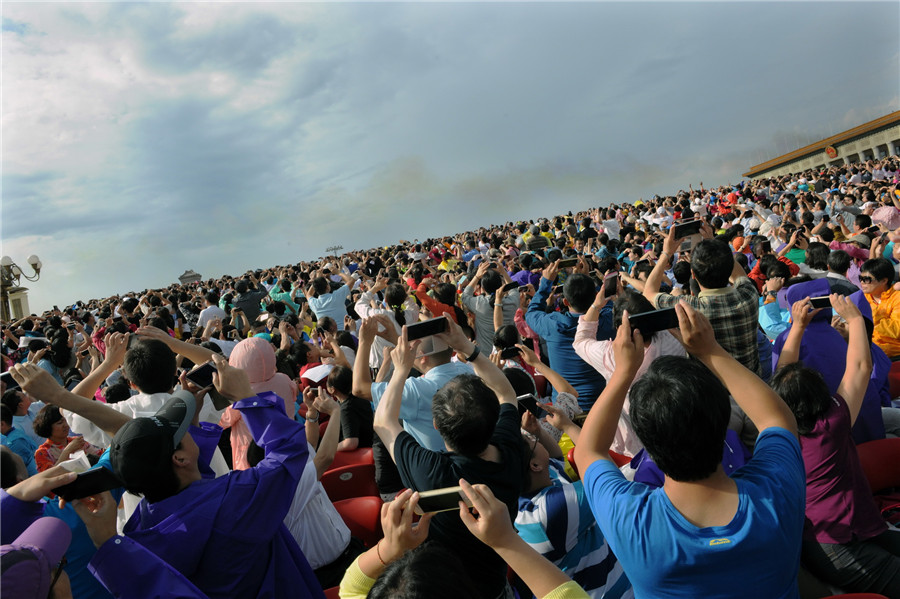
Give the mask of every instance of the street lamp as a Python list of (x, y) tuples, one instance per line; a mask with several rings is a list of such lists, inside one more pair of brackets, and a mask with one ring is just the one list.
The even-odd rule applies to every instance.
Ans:
[(0, 319), (7, 321), (11, 320), (11, 314), (9, 302), (9, 295), (22, 289), (20, 286), (20, 281), (22, 277), (31, 282), (35, 282), (39, 280), (42, 263), (37, 255), (32, 254), (27, 258), (27, 262), (31, 267), (34, 272), (31, 276), (27, 275), (9, 256), (3, 256), (0, 260), (0, 313)]

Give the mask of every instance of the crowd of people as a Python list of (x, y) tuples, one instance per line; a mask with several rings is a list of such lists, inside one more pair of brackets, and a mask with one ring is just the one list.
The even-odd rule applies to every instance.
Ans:
[[(857, 445), (900, 436), (900, 242), (900, 156), (708, 188), (702, 184), (668, 195), (374, 249), (83, 302), (2, 324), (2, 593), (17, 597), (323, 597), (530, 597), (820, 597), (861, 591), (900, 599), (900, 533), (877, 505), (860, 463)], [(367, 542), (354, 535), (323, 483), (339, 457), (370, 449), (381, 519), (379, 539)], [(437, 508), (431, 491), (444, 489), (449, 500)]]

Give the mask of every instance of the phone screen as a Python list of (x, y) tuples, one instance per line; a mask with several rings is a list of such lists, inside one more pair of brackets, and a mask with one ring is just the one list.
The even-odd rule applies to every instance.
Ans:
[(576, 266), (578, 262), (578, 258), (571, 258), (569, 259), (563, 259), (559, 261), (558, 268), (567, 268)]
[(415, 340), (445, 332), (448, 328), (448, 321), (445, 315), (427, 320), (415, 323), (407, 326), (407, 337), (409, 341)]
[(678, 239), (699, 233), (703, 223), (702, 219), (695, 219), (695, 220), (674, 224), (675, 234), (675, 238)]
[(187, 379), (202, 389), (213, 386), (212, 374), (217, 371), (216, 367), (211, 362), (199, 366), (185, 375)]
[(459, 510), (459, 501), (463, 501), (468, 505), (470, 505), (468, 500), (462, 492), (462, 488), (458, 486), (434, 490), (420, 493), (419, 500), (415, 510), (420, 515), (431, 513), (456, 510)]
[(830, 296), (821, 296), (817, 297), (811, 298), (811, 305), (812, 309), (825, 308), (831, 308)]
[(72, 482), (53, 489), (53, 492), (67, 501), (71, 501), (100, 493), (123, 486), (122, 482), (109, 470), (103, 467), (98, 467), (91, 470), (78, 474), (77, 478)]
[(675, 308), (668, 308), (632, 315), (629, 319), (632, 329), (636, 329), (645, 334), (651, 334), (663, 330), (678, 328), (679, 326), (677, 315)]
[(527, 395), (517, 396), (518, 408), (520, 416), (527, 410), (533, 414), (536, 418), (540, 419), (547, 415), (547, 412), (538, 404), (537, 400), (533, 394), (525, 394)]
[(7, 371), (2, 373), (0, 377), (6, 385), (7, 390), (20, 388), (19, 383), (13, 378), (11, 373)]

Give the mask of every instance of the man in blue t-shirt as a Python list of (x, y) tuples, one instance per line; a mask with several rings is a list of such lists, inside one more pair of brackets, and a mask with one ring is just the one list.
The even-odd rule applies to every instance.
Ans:
[[(636, 597), (739, 597), (796, 598), (805, 502), (805, 474), (794, 417), (788, 407), (758, 376), (740, 364), (716, 342), (709, 320), (684, 302), (676, 306), (684, 347), (695, 359), (670, 356), (658, 358), (632, 386), (632, 380), (643, 359), (643, 339), (624, 318), (614, 344), (617, 368), (589, 415), (575, 450), (576, 461), (584, 472), (584, 485), (591, 508), (608, 542), (633, 584)], [(632, 427), (665, 476), (664, 486), (656, 490), (625, 479), (608, 455), (628, 387)], [(729, 393), (761, 432), (752, 459), (729, 478), (720, 464), (730, 412)]]

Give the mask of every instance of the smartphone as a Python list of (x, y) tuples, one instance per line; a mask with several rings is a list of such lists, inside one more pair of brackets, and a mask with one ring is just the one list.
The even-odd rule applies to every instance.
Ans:
[(518, 356), (521, 354), (521, 350), (516, 347), (512, 347), (501, 350), (500, 355), (501, 359), (510, 359)]
[(103, 467), (100, 467), (78, 474), (76, 480), (51, 490), (57, 495), (61, 497), (67, 501), (71, 501), (94, 495), (123, 486), (123, 484), (111, 471)]
[(668, 308), (632, 315), (629, 319), (632, 329), (638, 329), (644, 334), (651, 334), (660, 331), (679, 327), (677, 315), (675, 308)]
[(187, 380), (198, 386), (201, 389), (213, 386), (212, 374), (217, 371), (216, 367), (210, 361), (197, 367), (185, 375)]
[(320, 394), (320, 388), (316, 387), (311, 387), (310, 390), (311, 395), (315, 396), (319, 396)]
[(687, 240), (683, 242), (679, 248), (679, 253), (683, 253), (688, 252), (692, 250), (692, 242), (689, 240)]
[(606, 288), (605, 292), (605, 296), (609, 297), (616, 294), (618, 290), (619, 276), (618, 271), (609, 271), (604, 277), (603, 283)]
[(84, 350), (80, 352), (81, 357), (82, 356), (88, 356), (90, 352), (88, 351), (90, 350)]
[(578, 258), (570, 258), (568, 259), (563, 259), (559, 261), (558, 268), (567, 268), (576, 266), (578, 263)]
[(15, 389), (19, 389), (20, 387), (19, 383), (13, 378), (11, 372), (7, 371), (0, 374), (0, 378), (6, 385), (7, 390)]
[(702, 219), (697, 219), (693, 220), (674, 224), (675, 234), (675, 238), (678, 239), (699, 233), (703, 223)]
[(68, 323), (65, 327), (69, 330), (73, 330), (76, 328), (74, 323)]
[(524, 414), (526, 410), (530, 412), (538, 419), (540, 419), (547, 415), (547, 412), (538, 404), (537, 400), (533, 394), (527, 394), (517, 397), (518, 409), (520, 416)]
[(515, 282), (511, 282), (503, 286), (502, 291), (505, 293), (513, 289), (519, 288), (519, 284)]
[(831, 308), (830, 296), (811, 297), (811, 309), (827, 308)]
[(459, 501), (463, 501), (467, 506), (471, 507), (471, 504), (463, 492), (461, 487), (457, 486), (427, 491), (419, 493), (419, 500), (415, 509), (415, 513), (422, 515), (429, 513), (433, 513), (456, 510), (459, 510)]
[(448, 330), (448, 320), (444, 315), (438, 317), (415, 323), (407, 326), (407, 337), (409, 341), (415, 340), (445, 332)]
[(555, 295), (556, 294), (562, 293), (564, 285), (558, 285), (554, 287), (552, 291)]

